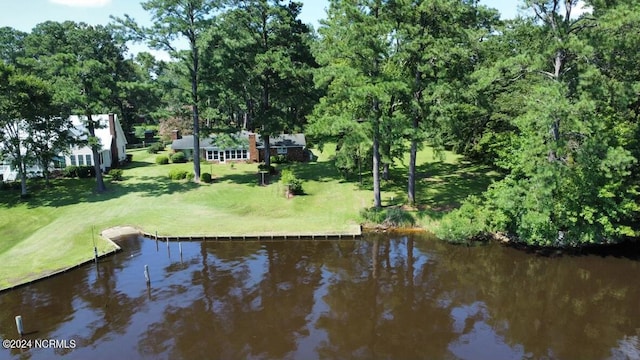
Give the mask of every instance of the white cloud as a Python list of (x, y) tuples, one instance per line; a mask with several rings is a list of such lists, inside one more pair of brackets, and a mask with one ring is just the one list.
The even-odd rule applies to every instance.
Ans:
[(48, 0), (51, 2), (57, 4), (74, 7), (102, 7), (110, 4), (112, 0)]

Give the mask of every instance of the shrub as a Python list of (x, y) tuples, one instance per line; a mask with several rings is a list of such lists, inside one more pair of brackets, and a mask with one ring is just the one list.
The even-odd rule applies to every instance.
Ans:
[(400, 208), (395, 207), (386, 209), (378, 208), (373, 208), (361, 209), (360, 214), (361, 218), (367, 222), (382, 225), (388, 227), (412, 227), (415, 225), (416, 221), (413, 215), (409, 212)]
[(21, 190), (21, 182), (17, 180), (15, 181), (4, 182), (0, 181), (0, 190)]
[(79, 166), (78, 169), (77, 176), (80, 178), (90, 178), (95, 176), (95, 168), (92, 166)]
[(187, 159), (184, 153), (182, 152), (177, 152), (171, 155), (171, 161), (174, 163), (186, 163), (187, 161)]
[(276, 170), (274, 166), (270, 165), (267, 168), (266, 164), (262, 163), (257, 167), (261, 171), (267, 171), (270, 173), (268, 174), (274, 175), (276, 174)]
[(195, 177), (195, 174), (192, 172), (187, 172), (186, 179), (189, 181), (193, 181)]
[(179, 169), (171, 169), (168, 176), (171, 180), (182, 180), (188, 177), (188, 171)]
[(296, 177), (292, 170), (288, 169), (283, 169), (281, 175), (280, 179), (281, 183), (288, 187), (290, 193), (298, 195), (303, 194), (302, 181)]
[(206, 173), (206, 172), (201, 174), (201, 181), (205, 182), (206, 183), (211, 183), (212, 181), (212, 177), (210, 173)]
[(161, 156), (157, 156), (155, 162), (159, 165), (165, 165), (169, 163), (169, 159), (168, 156), (164, 155), (159, 155)]
[(489, 230), (487, 209), (482, 207), (478, 198), (471, 196), (463, 204), (460, 208), (455, 210), (444, 216), (439, 225), (434, 232), (437, 237), (443, 240), (454, 243), (466, 243), (472, 240), (481, 238), (485, 236)]
[(288, 163), (289, 161), (286, 155), (275, 155), (277, 156), (272, 156), (270, 157), (270, 161), (271, 163), (280, 164)]
[(112, 169), (109, 171), (109, 175), (110, 175), (112, 180), (115, 181), (122, 181), (123, 179), (123, 170), (121, 169)]
[(387, 226), (396, 227), (413, 227), (416, 221), (412, 214), (407, 211), (400, 208), (391, 208), (386, 210), (386, 216), (383, 224)]
[(63, 171), (63, 176), (69, 178), (73, 178), (78, 177), (78, 166), (67, 166)]
[(361, 218), (366, 222), (377, 224), (382, 224), (386, 217), (386, 212), (382, 208), (378, 208), (372, 207), (374, 208), (366, 208), (361, 210), (360, 213)]
[(165, 148), (165, 146), (163, 142), (158, 142), (154, 143), (150, 146), (149, 147), (147, 151), (154, 154), (164, 150)]

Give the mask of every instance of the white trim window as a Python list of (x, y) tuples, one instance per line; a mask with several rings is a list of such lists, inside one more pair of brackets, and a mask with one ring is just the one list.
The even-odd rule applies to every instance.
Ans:
[(92, 164), (92, 155), (88, 154), (85, 155), (86, 160), (86, 164), (89, 166), (93, 165)]
[(78, 155), (78, 166), (84, 166), (84, 157), (82, 155)]
[(287, 148), (285, 147), (278, 147), (277, 150), (277, 154), (280, 155), (286, 155), (287, 153)]
[(71, 166), (75, 166), (77, 165), (76, 160), (76, 156), (74, 155), (70, 155), (70, 162)]

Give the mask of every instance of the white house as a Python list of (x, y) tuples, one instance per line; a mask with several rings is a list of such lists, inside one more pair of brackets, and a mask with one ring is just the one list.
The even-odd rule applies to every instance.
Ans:
[[(101, 162), (101, 168), (103, 172), (118, 165), (126, 160), (126, 145), (127, 143), (124, 132), (118, 119), (115, 114), (100, 114), (98, 115), (92, 115), (92, 119), (98, 123), (95, 129), (95, 135), (99, 139), (101, 146), (100, 154)], [(64, 164), (58, 164), (56, 165), (68, 166), (72, 165), (79, 166), (89, 166), (94, 165), (92, 151), (89, 146), (72, 146), (66, 154), (61, 154), (60, 157), (64, 157)], [(76, 138), (86, 140), (88, 136), (88, 131), (83, 121), (86, 120), (86, 116), (70, 116), (74, 128), (71, 131)], [(0, 181), (15, 181), (18, 177), (18, 169), (10, 165), (8, 161), (0, 161)], [(28, 166), (27, 173), (29, 177), (42, 175), (42, 166), (36, 165)], [(50, 168), (53, 169), (54, 165), (50, 163)]]
[[(92, 115), (92, 120), (96, 122), (95, 133), (100, 142), (101, 148), (99, 152), (100, 158), (101, 168), (103, 172), (118, 165), (126, 160), (126, 145), (127, 143), (124, 132), (118, 119), (115, 114), (101, 114), (97, 115)], [(65, 154), (65, 162), (67, 166), (89, 166), (94, 165), (92, 150), (89, 146), (73, 146), (68, 154)], [(72, 131), (77, 138), (85, 140), (88, 136), (88, 130), (85, 125), (86, 116), (79, 117), (74, 115), (70, 117), (74, 128)]]

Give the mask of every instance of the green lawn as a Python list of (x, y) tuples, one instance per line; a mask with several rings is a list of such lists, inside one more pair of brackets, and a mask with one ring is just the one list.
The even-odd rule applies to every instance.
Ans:
[[(21, 200), (17, 191), (0, 191), (0, 275), (0, 290), (93, 258), (93, 238), (97, 242), (100, 254), (112, 250), (112, 245), (98, 236), (101, 231), (112, 226), (131, 225), (152, 233), (157, 231), (159, 235), (200, 235), (229, 234), (338, 232), (350, 230), (359, 223), (358, 210), (373, 205), (370, 181), (359, 184), (355, 175), (345, 180), (338, 173), (329, 160), (333, 153), (331, 147), (326, 147), (324, 152), (313, 151), (319, 156), (318, 162), (290, 165), (304, 182), (305, 195), (285, 199), (284, 190), (275, 177), (269, 186), (258, 186), (257, 164), (202, 164), (202, 172), (211, 172), (215, 180), (214, 184), (200, 184), (168, 181), (167, 174), (171, 168), (192, 169), (193, 164), (155, 165), (156, 156), (143, 150), (131, 151), (134, 160), (124, 171), (124, 182), (111, 182), (107, 176), (108, 191), (103, 194), (95, 194), (93, 179), (55, 179), (48, 189), (38, 182), (30, 182), (31, 199)], [(431, 219), (460, 202), (466, 195), (484, 189), (494, 175), (485, 169), (462, 163), (459, 158), (447, 153), (443, 162), (438, 162), (428, 149), (419, 154), (419, 199), (423, 206), (417, 216)], [(390, 180), (383, 185), (385, 205), (394, 204), (406, 200), (403, 179), (406, 169), (399, 163)]]

